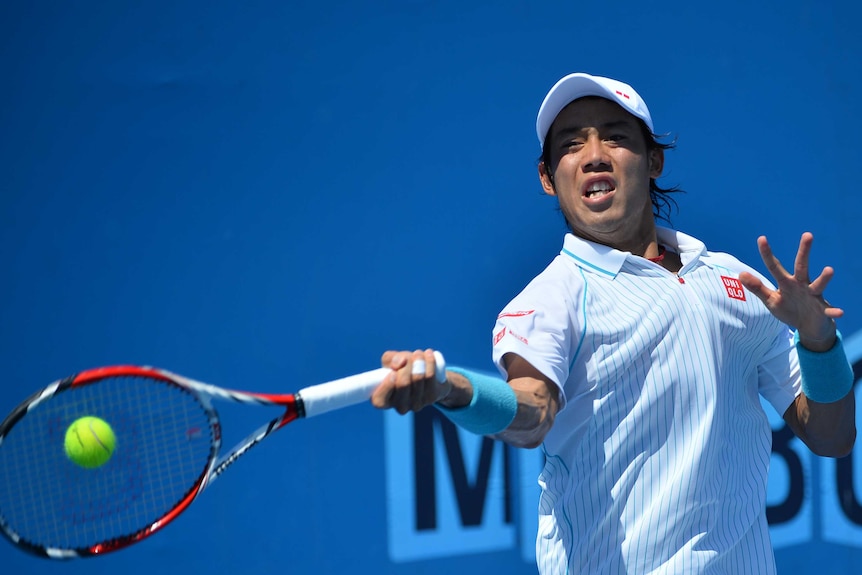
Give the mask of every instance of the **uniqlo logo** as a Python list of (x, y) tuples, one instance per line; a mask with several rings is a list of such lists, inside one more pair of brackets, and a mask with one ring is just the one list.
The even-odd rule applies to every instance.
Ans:
[(737, 300), (746, 301), (746, 299), (743, 287), (741, 283), (738, 279), (725, 276), (721, 276), (724, 286), (729, 297)]

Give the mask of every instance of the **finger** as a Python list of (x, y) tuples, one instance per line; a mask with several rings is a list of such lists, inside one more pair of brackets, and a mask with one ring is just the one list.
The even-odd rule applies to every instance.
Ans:
[(424, 379), (427, 366), (425, 359), (425, 355), (423, 350), (415, 350), (410, 354), (411, 373), (414, 377), (413, 380), (418, 381)]
[(785, 277), (790, 275), (780, 262), (774, 255), (768, 242), (766, 236), (760, 236), (757, 241), (759, 251), (762, 259), (765, 265), (770, 272), (777, 280), (783, 276)]
[(415, 359), (412, 363), (411, 374), (415, 376), (420, 376), (425, 377), (427, 365), (425, 359)]
[(408, 381), (406, 385), (401, 377), (396, 376), (395, 384), (392, 392), (389, 398), (389, 403), (390, 407), (396, 410), (400, 414), (406, 414), (411, 410), (412, 400), (412, 388)]
[(749, 292), (753, 294), (765, 303), (768, 299), (769, 300), (774, 292), (769, 288), (757, 277), (750, 273), (744, 271), (739, 274), (738, 279)]
[(762, 284), (761, 280), (756, 276), (748, 272), (743, 271), (739, 273), (738, 278), (745, 288), (749, 289), (749, 291), (755, 291), (761, 288)]
[(374, 391), (370, 399), (373, 406), (380, 409), (387, 409), (394, 406), (394, 397), (396, 393), (397, 376), (397, 371), (402, 368), (407, 363), (409, 356), (409, 352), (389, 350), (383, 353), (381, 357), (381, 366), (388, 367), (393, 370), (381, 383)]
[(424, 379), (421, 392), (414, 397), (417, 402), (413, 409), (417, 411), (436, 402), (440, 397), (441, 387), (440, 382), (436, 381), (435, 370), (435, 359), (433, 349), (426, 349), (423, 353), (423, 362), (426, 368), (423, 375)]
[(397, 351), (387, 351), (382, 355), (381, 362), (384, 367), (389, 367), (395, 370), (400, 369), (406, 365), (409, 359), (409, 352)]
[(396, 372), (394, 371), (388, 374), (377, 388), (374, 390), (370, 399), (373, 406), (379, 409), (387, 409), (392, 407), (391, 401), (391, 397), (394, 391), (394, 385), (396, 377)]
[(426, 364), (426, 370), (425, 375), (426, 379), (432, 380), (436, 382), (435, 369), (435, 358), (433, 349), (426, 349), (423, 353)]
[(800, 282), (809, 283), (809, 259), (811, 248), (813, 241), (813, 234), (806, 232), (801, 235), (799, 246), (794, 264), (794, 275)]
[(829, 307), (824, 310), (824, 314), (828, 317), (832, 319), (836, 319), (841, 317), (845, 314), (842, 308)]
[(427, 364), (423, 350), (414, 350), (411, 355), (410, 360), (410, 390), (409, 397), (405, 395), (405, 407), (410, 411), (417, 411), (424, 406), (423, 399), (426, 393), (425, 388)]
[(809, 285), (812, 294), (816, 296), (822, 296), (828, 284), (834, 276), (834, 269), (828, 265), (823, 270), (819, 276), (813, 281)]
[(393, 370), (375, 390), (372, 394), (371, 401), (374, 406), (382, 409), (393, 408), (403, 414), (408, 410), (410, 391), (409, 387), (411, 383), (410, 374), (410, 362), (411, 352), (401, 351), (388, 351), (383, 354), (381, 361), (383, 367), (388, 367)]
[(415, 360), (422, 358), (421, 353), (413, 352), (403, 352), (394, 357), (392, 365), (394, 370), (396, 365), (398, 367), (394, 379), (393, 392), (390, 398), (390, 405), (400, 414), (405, 414), (413, 409), (414, 401), (414, 397), (416, 393), (416, 382), (421, 381), (424, 375), (414, 373), (414, 368)]

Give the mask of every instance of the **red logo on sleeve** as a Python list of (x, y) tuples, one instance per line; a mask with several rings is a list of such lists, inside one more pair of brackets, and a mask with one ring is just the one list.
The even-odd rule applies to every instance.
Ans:
[(496, 346), (505, 335), (506, 331), (506, 327), (504, 327), (496, 333), (493, 339), (493, 345)]
[(524, 311), (520, 311), (504, 312), (498, 315), (498, 319), (505, 317), (520, 317), (527, 316), (535, 312), (535, 310), (528, 310)]
[(725, 288), (729, 297), (737, 300), (746, 301), (746, 298), (742, 284), (738, 279), (725, 276), (721, 276)]

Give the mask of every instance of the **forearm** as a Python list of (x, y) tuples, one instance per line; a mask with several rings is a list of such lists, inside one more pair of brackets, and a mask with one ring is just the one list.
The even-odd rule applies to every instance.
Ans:
[(540, 446), (553, 424), (558, 407), (557, 387), (550, 388), (545, 385), (537, 385), (536, 380), (529, 378), (522, 378), (509, 381), (518, 399), (518, 408), (515, 418), (506, 430), (493, 437), (517, 447), (534, 448)]
[(438, 402), (441, 406), (452, 409), (456, 409), (465, 407), (469, 405), (472, 399), (473, 393), (472, 384), (465, 376), (460, 373), (449, 370), (446, 371), (447, 381), (451, 388), (447, 395)]
[(856, 438), (855, 417), (855, 395), (853, 389), (853, 374), (845, 355), (840, 335), (836, 331), (832, 337), (819, 340), (810, 340), (797, 332), (795, 336), (802, 381), (802, 393), (793, 404), (791, 410), (793, 429), (813, 452), (823, 456), (840, 457), (848, 454), (852, 448)]
[(819, 455), (829, 457), (842, 457), (847, 455), (853, 447), (856, 435), (855, 416), (855, 394), (851, 391), (841, 400), (829, 403), (818, 403), (801, 394), (790, 408), (794, 413), (794, 417), (798, 423), (796, 433), (813, 452)]
[[(522, 377), (511, 380), (507, 383), (496, 377), (493, 385), (510, 386), (509, 393), (513, 393), (516, 406), (506, 403), (506, 407), (492, 409), (504, 409), (509, 415), (505, 420), (509, 422), (502, 430), (494, 432), (491, 436), (517, 447), (534, 448), (541, 444), (552, 425), (558, 406), (557, 388), (553, 383), (549, 386), (545, 381), (529, 377)], [(447, 371), (447, 383), (452, 387), (446, 397), (437, 403), (450, 419), (472, 431), (476, 432), (472, 425), (464, 425), (461, 417), (473, 400), (474, 389), (470, 378), (458, 372)], [(455, 413), (446, 410), (454, 410), (462, 413)]]

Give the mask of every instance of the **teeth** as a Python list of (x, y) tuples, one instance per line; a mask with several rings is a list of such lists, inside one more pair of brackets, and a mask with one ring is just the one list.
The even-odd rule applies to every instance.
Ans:
[(599, 181), (592, 184), (585, 190), (585, 194), (588, 198), (592, 198), (599, 197), (612, 190), (613, 188), (610, 182), (606, 181)]
[(587, 192), (608, 191), (612, 189), (612, 185), (606, 181), (600, 181), (592, 184), (588, 187)]

